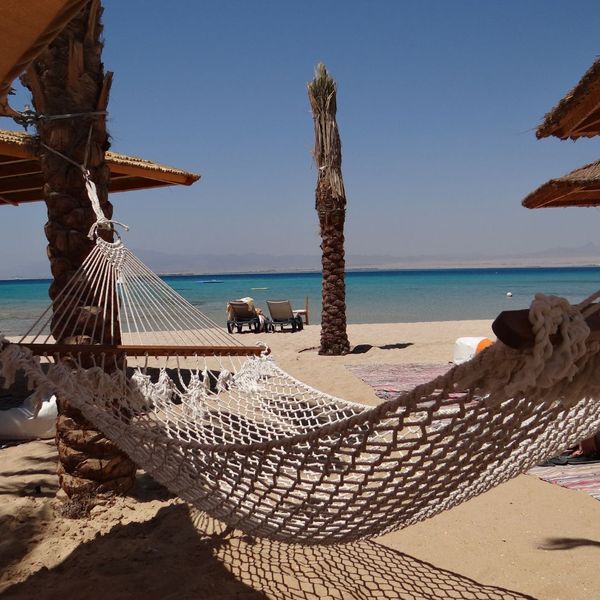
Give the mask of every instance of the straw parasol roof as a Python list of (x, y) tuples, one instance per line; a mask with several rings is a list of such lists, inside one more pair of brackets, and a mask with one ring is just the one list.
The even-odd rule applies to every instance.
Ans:
[(587, 207), (600, 206), (600, 160), (579, 168), (561, 177), (548, 181), (526, 197), (522, 202), (523, 206), (527, 208), (566, 207), (574, 206)]
[(48, 45), (60, 32), (72, 17), (79, 12), (88, 0), (1, 0), (0, 5), (0, 41), (1, 45), (0, 60), (0, 114), (13, 114), (7, 103), (7, 97), (11, 84)]
[[(36, 152), (34, 137), (23, 133), (10, 131), (0, 131), (0, 204), (19, 204), (25, 202), (44, 200), (43, 181), (39, 159)], [(127, 191), (174, 185), (190, 185), (199, 179), (199, 175), (146, 160), (108, 151), (105, 156), (111, 173), (109, 192)]]
[(576, 139), (580, 137), (591, 137), (600, 134), (600, 58), (598, 58), (583, 76), (575, 87), (549, 112), (545, 116), (543, 123), (537, 128), (536, 135), (538, 139), (552, 135), (562, 139)]

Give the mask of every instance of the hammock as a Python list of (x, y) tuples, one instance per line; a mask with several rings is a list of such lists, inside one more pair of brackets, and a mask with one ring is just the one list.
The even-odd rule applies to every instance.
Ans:
[(126, 248), (120, 239), (110, 243), (98, 237), (96, 225), (91, 233), (96, 239), (94, 249), (59, 297), (17, 344), (1, 339), (1, 374), (8, 386), (18, 369), (23, 369), (39, 400), (47, 393), (59, 393), (153, 477), (182, 498), (230, 526), (252, 535), (301, 544), (345, 543), (390, 532), (432, 516), (502, 483), (600, 429), (600, 355), (584, 318), (596, 303), (572, 307), (563, 299), (537, 295), (529, 312), (535, 339), (533, 348), (517, 351), (499, 342), (442, 376), (373, 408), (336, 398), (305, 385), (278, 367), (265, 347), (246, 347), (170, 288)]

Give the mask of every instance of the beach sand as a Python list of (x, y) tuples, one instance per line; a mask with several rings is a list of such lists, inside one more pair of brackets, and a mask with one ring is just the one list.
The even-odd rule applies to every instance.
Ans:
[[(94, 508), (90, 518), (78, 520), (61, 517), (55, 472), (56, 454), (53, 441), (38, 441), (0, 450), (0, 598), (176, 599), (327, 598), (499, 598), (588, 599), (599, 596), (600, 573), (596, 570), (600, 551), (600, 504), (586, 493), (570, 491), (524, 474), (464, 504), (424, 522), (376, 540), (348, 546), (302, 548), (260, 540), (250, 540), (238, 534), (221, 541), (207, 535), (223, 527), (179, 501), (142, 473), (135, 494)], [(450, 362), (455, 338), (462, 336), (492, 336), (488, 321), (357, 325), (347, 328), (352, 345), (372, 345), (368, 352), (340, 357), (322, 357), (317, 354), (319, 326), (309, 326), (302, 332), (239, 336), (252, 345), (261, 338), (270, 345), (279, 365), (312, 386), (350, 400), (371, 404), (379, 402), (371, 387), (352, 375), (346, 365)]]

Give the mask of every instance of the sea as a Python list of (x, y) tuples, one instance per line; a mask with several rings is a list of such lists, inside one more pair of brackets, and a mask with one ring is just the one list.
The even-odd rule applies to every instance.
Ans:
[[(600, 287), (600, 266), (584, 267), (528, 268), (470, 268), (403, 270), (371, 270), (351, 271), (346, 274), (347, 302), (347, 319), (349, 323), (377, 323), (493, 319), (502, 311), (527, 307), (536, 292), (561, 296), (572, 302), (579, 301)], [(311, 323), (319, 323), (321, 307), (321, 273), (286, 273), (226, 274), (164, 276), (163, 280), (214, 321), (225, 326), (225, 308), (228, 300), (250, 297), (267, 312), (266, 300), (289, 299), (295, 309), (302, 309), (308, 297)], [(48, 291), (50, 280), (13, 279), (0, 281), (0, 334), (16, 335), (25, 333), (49, 304)]]

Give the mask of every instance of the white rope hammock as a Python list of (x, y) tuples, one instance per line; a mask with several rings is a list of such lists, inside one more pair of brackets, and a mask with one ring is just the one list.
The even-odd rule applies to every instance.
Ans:
[(229, 525), (253, 535), (302, 544), (347, 542), (396, 530), (446, 510), (509, 479), (600, 429), (600, 345), (590, 338), (584, 315), (592, 300), (575, 308), (562, 299), (537, 295), (529, 312), (536, 343), (530, 350), (516, 351), (498, 342), (470, 361), (431, 381), (374, 408), (338, 399), (301, 383), (279, 368), (263, 347), (245, 347), (159, 279), (119, 241), (111, 244), (97, 237), (95, 247), (67, 287), (18, 344), (0, 338), (0, 374), (8, 386), (21, 368), (40, 399), (47, 392), (60, 394), (152, 476), (187, 501)]

